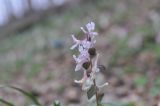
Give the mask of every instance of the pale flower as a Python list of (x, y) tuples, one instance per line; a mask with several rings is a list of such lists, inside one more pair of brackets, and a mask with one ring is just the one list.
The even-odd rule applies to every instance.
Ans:
[(87, 77), (86, 70), (84, 70), (83, 78), (80, 80), (75, 80), (74, 82), (82, 85), (82, 90), (86, 91), (87, 90), (93, 85), (93, 82), (91, 78), (89, 77)]
[(95, 23), (93, 22), (91, 22), (86, 25), (87, 32), (82, 26), (81, 29), (87, 36), (88, 36), (92, 39), (97, 35), (99, 34), (96, 32), (94, 32), (95, 27)]
[(95, 28), (95, 23), (93, 22), (91, 22), (87, 24), (86, 27), (88, 31), (88, 32), (92, 32)]
[(74, 35), (71, 35), (74, 43), (76, 43), (72, 46), (71, 46), (70, 50), (71, 48), (72, 50), (76, 48), (77, 46), (79, 51), (79, 52), (86, 51), (93, 46), (93, 43), (89, 41), (87, 41), (87, 39), (82, 40), (78, 40)]
[(78, 70), (82, 69), (82, 66), (84, 62), (88, 61), (89, 57), (89, 54), (87, 52), (83, 51), (83, 53), (81, 53), (77, 58), (74, 54), (73, 57), (77, 64), (76, 65), (75, 71), (80, 71)]
[(85, 58), (83, 59), (84, 58), (79, 58), (74, 55), (73, 56), (73, 57), (76, 62), (76, 64), (75, 71), (79, 71), (82, 67), (83, 61), (84, 63)]
[(90, 48), (94, 45), (89, 41), (87, 41), (86, 39), (82, 41), (81, 42), (79, 45), (79, 52), (82, 53), (85, 51), (87, 52), (89, 48)]
[(76, 57), (74, 54), (73, 57), (77, 64), (75, 70), (76, 71), (80, 70), (81, 68), (82, 70), (82, 64), (87, 61), (89, 60), (89, 58), (88, 49), (92, 47), (91, 44), (92, 43), (86, 40), (82, 40), (84, 41), (80, 41), (79, 45), (78, 43), (79, 47), (78, 45), (79, 49), (78, 47), (80, 54)]

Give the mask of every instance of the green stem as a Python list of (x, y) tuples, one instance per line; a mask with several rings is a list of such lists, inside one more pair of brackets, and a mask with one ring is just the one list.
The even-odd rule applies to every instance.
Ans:
[(96, 100), (97, 106), (99, 106), (98, 95), (96, 83), (95, 78), (93, 81), (96, 93)]
[[(96, 83), (96, 81), (94, 77), (93, 81), (96, 93), (96, 102), (97, 106), (99, 106), (98, 95)], [(90, 57), (91, 69), (92, 71), (93, 65), (91, 59)]]

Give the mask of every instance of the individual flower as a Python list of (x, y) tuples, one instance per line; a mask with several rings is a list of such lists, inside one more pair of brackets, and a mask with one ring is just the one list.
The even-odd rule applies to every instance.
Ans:
[(82, 90), (88, 90), (93, 84), (93, 82), (90, 77), (88, 77), (85, 69), (84, 68), (84, 73), (82, 79), (80, 80), (76, 80), (73, 82), (80, 84), (82, 86)]
[(85, 34), (86, 34), (88, 38), (92, 39), (97, 35), (99, 34), (96, 32), (94, 32), (95, 27), (95, 23), (93, 22), (91, 22), (86, 25), (87, 32), (82, 26), (81, 29)]
[(88, 41), (85, 39), (86, 40), (82, 40), (79, 44), (79, 48), (78, 48), (80, 53), (83, 53), (85, 50), (87, 52), (89, 48), (91, 48), (93, 46), (92, 42)]
[(80, 71), (78, 70), (82, 69), (82, 67), (83, 63), (89, 60), (89, 55), (87, 51), (81, 51), (81, 53), (76, 57), (74, 54), (73, 57), (76, 62), (76, 66), (75, 71)]
[(82, 85), (82, 90), (86, 91), (90, 89), (93, 84), (94, 84), (92, 79), (89, 77), (87, 77), (86, 81), (85, 79)]
[(92, 47), (92, 46), (91, 42), (87, 41), (86, 39), (82, 40), (77, 40), (74, 35), (72, 35), (73, 41), (76, 43), (70, 48), (72, 49), (76, 48), (78, 45), (78, 49), (80, 53), (77, 57), (74, 55), (73, 56), (73, 57), (77, 64), (75, 70), (76, 71), (80, 70), (81, 68), (82, 70), (82, 64), (87, 61), (88, 61), (89, 58), (88, 49)]
[(86, 61), (86, 57), (81, 55), (78, 57), (77, 58), (74, 54), (73, 57), (76, 62), (75, 72), (76, 71), (78, 71), (82, 69), (82, 64)]
[(86, 51), (93, 46), (93, 43), (89, 41), (87, 41), (87, 39), (82, 40), (78, 40), (74, 35), (71, 35), (74, 43), (76, 43), (72, 46), (71, 46), (70, 50), (71, 48), (72, 50), (76, 48), (77, 46), (78, 48), (78, 49), (80, 53), (84, 51)]
[(95, 23), (93, 22), (91, 22), (86, 25), (88, 32), (92, 32), (95, 28)]

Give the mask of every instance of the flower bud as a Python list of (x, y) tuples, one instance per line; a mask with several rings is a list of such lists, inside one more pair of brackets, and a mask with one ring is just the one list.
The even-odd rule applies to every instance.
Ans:
[(90, 67), (91, 69), (91, 64), (88, 60), (88, 62), (83, 63), (82, 67), (83, 65), (83, 67), (86, 71), (87, 77), (90, 77), (91, 70)]
[(82, 66), (83, 66), (84, 69), (88, 70), (91, 64), (88, 60), (87, 62), (84, 62)]
[(89, 48), (88, 52), (91, 58), (92, 58), (96, 56), (96, 49), (94, 48)]

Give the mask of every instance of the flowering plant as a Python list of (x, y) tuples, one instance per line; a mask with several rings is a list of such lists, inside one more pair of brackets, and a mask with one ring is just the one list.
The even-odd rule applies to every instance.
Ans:
[[(76, 63), (75, 71), (83, 70), (83, 78), (80, 80), (75, 80), (75, 83), (77, 83), (81, 85), (82, 86), (82, 90), (87, 91), (88, 97), (88, 99), (91, 99), (92, 97), (96, 97), (96, 100), (97, 106), (99, 106), (99, 92), (98, 94), (99, 89), (109, 84), (107, 83), (98, 86), (96, 83), (97, 73), (101, 72), (100, 71), (100, 70), (97, 63), (98, 63), (99, 53), (98, 54), (94, 46), (94, 45), (96, 42), (96, 40), (95, 39), (98, 34), (97, 32), (94, 32), (95, 27), (95, 23), (93, 22), (89, 22), (91, 23), (86, 24), (86, 27), (81, 27), (81, 29), (84, 33), (85, 37), (83, 40), (79, 40), (74, 36), (76, 35), (72, 35), (72, 38), (74, 43), (72, 47), (70, 49), (74, 50), (72, 49), (78, 48), (79, 54), (78, 56), (74, 55), (73, 56), (74, 59)], [(90, 93), (89, 93), (90, 91), (95, 91)]]

